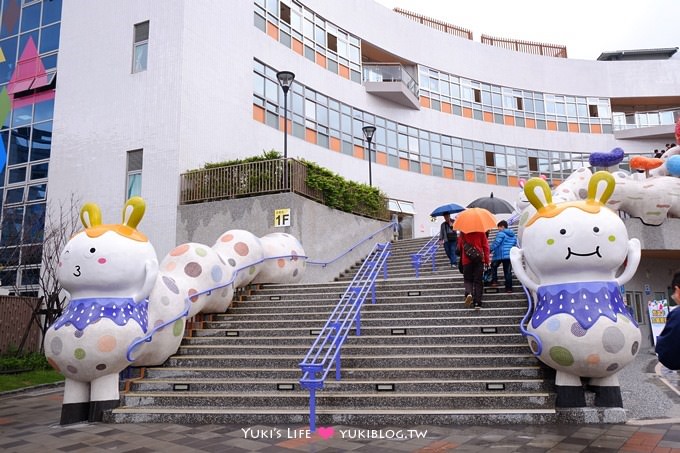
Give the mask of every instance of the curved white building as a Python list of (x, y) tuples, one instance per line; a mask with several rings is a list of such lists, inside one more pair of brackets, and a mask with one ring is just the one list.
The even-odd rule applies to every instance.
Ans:
[[(517, 197), (519, 179), (542, 175), (556, 185), (577, 168), (588, 165), (589, 153), (621, 147), (628, 154), (645, 154), (674, 141), (673, 124), (680, 111), (680, 58), (637, 61), (590, 61), (532, 55), (490, 46), (427, 27), (369, 0), (254, 0), (132, 1), (99, 2), (72, 0), (62, 5), (48, 201), (53, 206), (75, 194), (82, 200), (95, 200), (105, 213), (117, 213), (129, 193), (140, 193), (150, 206), (142, 226), (161, 257), (176, 244), (181, 173), (208, 163), (252, 156), (273, 149), (283, 151), (283, 93), (275, 77), (278, 70), (292, 71), (296, 76), (288, 96), (288, 156), (314, 161), (349, 179), (368, 184), (368, 158), (362, 126), (374, 125), (372, 183), (390, 198), (413, 203), (413, 236), (432, 235), (431, 209), (447, 202), (465, 203), (490, 194), (513, 201)], [(650, 260), (659, 259), (664, 268), (678, 263), (674, 245), (665, 244)], [(637, 290), (650, 283), (652, 293), (665, 293), (666, 272), (655, 280), (640, 279)]]

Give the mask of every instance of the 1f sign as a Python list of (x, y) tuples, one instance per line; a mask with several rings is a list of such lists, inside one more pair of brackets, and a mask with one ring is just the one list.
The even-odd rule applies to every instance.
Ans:
[(276, 209), (274, 215), (274, 227), (283, 227), (290, 226), (291, 222), (290, 209), (286, 208), (287, 209)]

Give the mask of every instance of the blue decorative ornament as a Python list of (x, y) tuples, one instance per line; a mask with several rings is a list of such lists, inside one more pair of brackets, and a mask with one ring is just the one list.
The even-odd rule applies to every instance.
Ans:
[(624, 151), (620, 148), (617, 147), (609, 152), (593, 152), (589, 157), (589, 162), (591, 166), (596, 167), (610, 167), (618, 164), (623, 161), (624, 157)]
[(673, 176), (680, 176), (680, 155), (673, 155), (666, 160), (666, 167), (669, 174)]
[(1, 172), (4, 168), (6, 164), (7, 160), (7, 154), (3, 140), (0, 139), (0, 170)]

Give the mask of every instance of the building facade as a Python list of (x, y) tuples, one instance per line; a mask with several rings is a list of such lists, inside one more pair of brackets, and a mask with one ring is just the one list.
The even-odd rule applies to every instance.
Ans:
[[(427, 27), (369, 0), (331, 0), (145, 1), (94, 2), (83, 0), (34, 2), (3, 0), (3, 28), (8, 10), (21, 9), (15, 34), (17, 62), (26, 46), (24, 35), (32, 30), (46, 72), (59, 70), (51, 120), (34, 113), (32, 123), (51, 128), (48, 203), (55, 206), (72, 197), (100, 204), (106, 223), (116, 221), (127, 196), (140, 193), (149, 204), (143, 227), (161, 257), (176, 244), (181, 173), (208, 163), (252, 156), (273, 149), (283, 151), (284, 112), (289, 117), (287, 156), (314, 161), (351, 180), (369, 182), (367, 144), (361, 128), (368, 125), (377, 127), (372, 144), (372, 183), (392, 199), (407, 201), (413, 208), (412, 235), (429, 236), (437, 226), (428, 216), (434, 207), (451, 202), (463, 204), (490, 194), (512, 201), (517, 197), (519, 180), (544, 175), (554, 186), (588, 163), (589, 153), (621, 147), (628, 154), (652, 155), (653, 150), (673, 141), (673, 124), (680, 111), (680, 58), (640, 61), (589, 61), (531, 55), (479, 43)], [(28, 177), (20, 184), (12, 171), (23, 166), (31, 174), (31, 153), (24, 163), (12, 163), (12, 137), (23, 124), (9, 122), (0, 130), (10, 151), (4, 189), (3, 232), (12, 227), (10, 188), (15, 183), (29, 193), (34, 181)], [(43, 33), (54, 23), (41, 20), (37, 29), (21, 28), (28, 9), (40, 4), (42, 17), (59, 3), (58, 52), (41, 48)], [(287, 99), (287, 112), (276, 72), (288, 70), (296, 75)], [(678, 256), (666, 252), (656, 257), (665, 268)], [(20, 205), (25, 212), (36, 201), (25, 197)], [(665, 275), (655, 285), (665, 293)]]

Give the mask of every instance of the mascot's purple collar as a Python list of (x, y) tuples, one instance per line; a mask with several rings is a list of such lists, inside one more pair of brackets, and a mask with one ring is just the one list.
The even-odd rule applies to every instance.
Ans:
[(62, 316), (58, 319), (54, 325), (55, 331), (67, 324), (71, 324), (78, 330), (82, 331), (89, 325), (94, 323), (101, 319), (108, 319), (120, 326), (126, 325), (129, 320), (133, 320), (138, 323), (145, 334), (148, 326), (148, 300), (146, 299), (136, 303), (132, 298), (83, 298), (81, 299), (72, 299)]
[(623, 301), (619, 287), (614, 281), (596, 281), (594, 282), (576, 282), (539, 286), (537, 290), (537, 306), (531, 321), (534, 330), (552, 316), (563, 313), (573, 316), (586, 331), (593, 326), (602, 315), (616, 322), (618, 314), (627, 317), (637, 327), (637, 322), (633, 319)]

